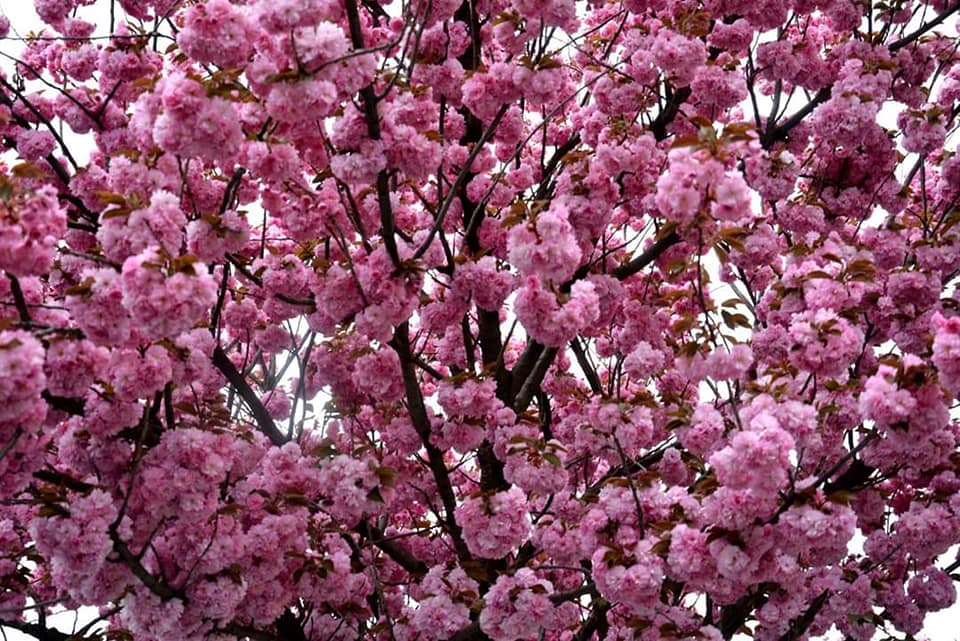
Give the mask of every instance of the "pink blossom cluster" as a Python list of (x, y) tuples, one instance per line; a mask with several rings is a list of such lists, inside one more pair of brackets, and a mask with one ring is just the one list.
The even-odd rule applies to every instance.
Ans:
[(206, 314), (216, 297), (216, 289), (212, 278), (207, 272), (205, 266), (199, 263), (188, 263), (173, 273), (165, 274), (164, 259), (156, 247), (152, 246), (125, 260), (120, 278), (121, 303), (130, 315), (132, 323), (142, 334), (160, 337), (173, 337), (191, 328)]
[(598, 298), (593, 284), (586, 281), (577, 281), (571, 288), (569, 294), (557, 294), (534, 274), (526, 278), (517, 295), (514, 307), (518, 318), (531, 337), (550, 347), (559, 347), (573, 337), (576, 333), (596, 320), (598, 316)]
[[(101, 583), (104, 577), (100, 575), (102, 569), (109, 563), (108, 556), (113, 548), (109, 530), (114, 527), (117, 516), (117, 508), (111, 496), (102, 490), (93, 490), (89, 495), (75, 498), (70, 502), (69, 514), (35, 521), (31, 533), (39, 552), (51, 559), (51, 578), (59, 585), (66, 586), (71, 597), (82, 603), (90, 603), (103, 598)], [(112, 598), (117, 595), (110, 595), (106, 598)]]
[(564, 627), (569, 615), (565, 608), (556, 608), (548, 597), (553, 591), (553, 585), (549, 581), (538, 578), (534, 572), (527, 568), (522, 568), (512, 576), (501, 576), (485, 595), (485, 607), (480, 614), (479, 623), (482, 631), (495, 641), (522, 640), (528, 641), (536, 639), (541, 630), (551, 630)]
[(48, 411), (40, 396), (46, 387), (46, 377), (44, 373), (44, 349), (40, 342), (27, 332), (15, 330), (5, 330), (0, 333), (0, 433), (5, 444), (10, 444), (18, 438), (21, 431), (35, 432), (41, 425)]
[(748, 490), (761, 496), (769, 496), (781, 490), (787, 482), (790, 465), (790, 452), (794, 451), (795, 443), (791, 435), (782, 428), (776, 418), (768, 414), (760, 414), (753, 419), (746, 430), (740, 431), (733, 435), (728, 446), (711, 455), (709, 461), (716, 471), (718, 481), (723, 485), (735, 490)]
[(401, 639), (427, 639), (433, 641), (442, 641), (470, 623), (470, 606), (474, 604), (479, 595), (479, 585), (458, 568), (448, 571), (438, 566), (430, 569), (418, 587), (418, 606), (409, 613), (407, 623), (398, 630)]
[(153, 126), (153, 136), (159, 146), (169, 152), (188, 157), (197, 156), (209, 160), (229, 158), (238, 152), (244, 136), (232, 105), (221, 98), (208, 98), (201, 83), (182, 74), (172, 74), (164, 79), (160, 95), (159, 112)]
[(553, 207), (537, 215), (532, 229), (522, 224), (512, 228), (508, 238), (508, 258), (511, 264), (515, 266), (523, 277), (536, 276), (545, 282), (563, 283), (571, 277), (581, 261), (581, 253), (572, 227), (568, 219), (569, 214), (561, 203)]
[(935, 336), (933, 344), (933, 363), (937, 368), (941, 383), (949, 390), (954, 397), (960, 397), (960, 318), (954, 317), (946, 318), (938, 314), (932, 319)]
[[(656, 607), (664, 574), (664, 564), (662, 559), (657, 555), (644, 548), (643, 544), (639, 544), (635, 549), (611, 554), (611, 550), (602, 546), (594, 553), (592, 560), (594, 579), (601, 594), (608, 598), (624, 605), (631, 613), (642, 616), (653, 611)], [(620, 562), (616, 558), (622, 554), (626, 557)]]
[(184, 24), (177, 37), (177, 43), (186, 54), (197, 61), (215, 64), (225, 68), (239, 67), (245, 63), (251, 51), (251, 46), (255, 31), (249, 17), (243, 9), (225, 0), (211, 0), (205, 3), (192, 6), (182, 13)]
[(135, 210), (127, 216), (115, 216), (104, 220), (96, 236), (108, 258), (121, 263), (128, 258), (152, 246), (157, 246), (167, 254), (174, 256), (179, 255), (183, 241), (183, 230), (186, 220), (178, 199), (171, 193), (159, 191), (152, 195), (148, 206)]
[(39, 275), (49, 270), (53, 260), (56, 243), (66, 230), (66, 213), (57, 200), (55, 190), (51, 187), (42, 187), (33, 193), (21, 195), (13, 199), (5, 199), (0, 205), (0, 269), (17, 276)]
[(458, 507), (456, 516), (463, 529), (463, 537), (472, 554), (485, 558), (499, 558), (518, 546), (528, 537), (530, 529), (530, 520), (524, 493), (517, 487), (490, 495), (482, 494), (468, 498)]

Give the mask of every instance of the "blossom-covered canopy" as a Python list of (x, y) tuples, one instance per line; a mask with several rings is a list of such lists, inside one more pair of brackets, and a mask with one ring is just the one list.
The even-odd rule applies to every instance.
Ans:
[[(851, 640), (914, 639), (928, 614), (952, 605), (959, 562), (946, 553), (960, 542), (960, 430), (955, 411), (960, 392), (960, 157), (956, 152), (960, 91), (958, 0), (34, 0), (45, 29), (29, 33), (0, 16), (0, 375), (0, 627), (47, 641), (534, 641), (657, 641), (668, 639), (795, 641), (825, 635)], [(51, 613), (85, 608), (73, 630)]]

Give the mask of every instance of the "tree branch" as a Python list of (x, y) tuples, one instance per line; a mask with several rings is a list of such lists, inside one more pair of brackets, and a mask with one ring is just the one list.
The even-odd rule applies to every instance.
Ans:
[(809, 102), (796, 112), (788, 119), (779, 125), (772, 127), (772, 121), (768, 122), (766, 131), (761, 134), (760, 141), (762, 146), (767, 149), (775, 142), (779, 140), (784, 140), (792, 129), (802, 122), (818, 105), (829, 99), (832, 95), (832, 87), (822, 87)]
[[(400, 266), (400, 260), (395, 235), (395, 224), (390, 197), (389, 178), (386, 170), (381, 170), (377, 176), (376, 189), (381, 221), (381, 238), (395, 268)], [(360, 95), (369, 138), (376, 141), (381, 139), (381, 130), (377, 105), (378, 101), (373, 85), (364, 86), (360, 91)], [(364, 41), (358, 8), (356, 0), (346, 0), (345, 5), (348, 20), (351, 42), (354, 49), (364, 49)]]
[(374, 526), (369, 525), (366, 521), (361, 521), (359, 525), (355, 528), (358, 533), (384, 552), (390, 558), (412, 575), (423, 576), (429, 571), (429, 567), (425, 563), (391, 540), (384, 540), (382, 532)]
[(933, 20), (923, 25), (915, 31), (889, 45), (888, 49), (892, 53), (912, 43), (918, 39), (923, 35), (942, 23), (960, 8), (960, 2), (956, 2)]
[(791, 621), (788, 631), (780, 637), (779, 641), (797, 641), (803, 637), (806, 631), (814, 621), (817, 615), (826, 603), (830, 595), (829, 590), (824, 590), (821, 594), (816, 597), (802, 614)]
[(259, 430), (270, 439), (275, 446), (283, 446), (288, 440), (277, 427), (269, 413), (255, 392), (236, 368), (222, 348), (218, 345), (214, 351), (212, 361), (214, 365), (227, 379), (247, 405), (257, 424)]
[(658, 240), (649, 248), (640, 255), (632, 259), (614, 270), (612, 275), (619, 280), (623, 280), (639, 272), (649, 265), (654, 261), (668, 249), (682, 240), (676, 231), (671, 231), (669, 234)]
[(31, 636), (40, 641), (68, 641), (72, 636), (53, 628), (51, 628), (35, 623), (31, 623), (15, 620), (0, 620), (0, 628), (7, 627)]
[(462, 561), (472, 559), (471, 555), (463, 540), (460, 527), (456, 522), (454, 514), (457, 506), (456, 497), (450, 479), (442, 451), (431, 442), (431, 426), (417, 376), (410, 346), (408, 331), (408, 323), (404, 322), (396, 328), (391, 345), (396, 352), (400, 360), (407, 404), (412, 423), (428, 455), (428, 463), (436, 483), (445, 512), (444, 523), (452, 538), (458, 556)]
[(121, 540), (114, 530), (111, 535), (115, 548), (121, 559), (141, 582), (147, 588), (157, 596), (166, 601), (176, 598), (186, 601), (177, 591), (155, 577), (141, 564), (139, 559), (131, 552), (126, 543)]

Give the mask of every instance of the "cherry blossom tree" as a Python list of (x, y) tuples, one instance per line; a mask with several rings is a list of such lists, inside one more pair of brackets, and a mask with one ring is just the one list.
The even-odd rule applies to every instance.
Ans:
[[(18, 44), (0, 70), (0, 627), (47, 641), (275, 641), (557, 641), (697, 639), (914, 639), (930, 613), (954, 603), (960, 562), (946, 553), (960, 542), (960, 297), (960, 157), (954, 150), (960, 103), (958, 0), (325, 0), (34, 0), (45, 30), (27, 35), (0, 17), (0, 36)], [(47, 620), (52, 612), (88, 606), (97, 613), (71, 631)]]

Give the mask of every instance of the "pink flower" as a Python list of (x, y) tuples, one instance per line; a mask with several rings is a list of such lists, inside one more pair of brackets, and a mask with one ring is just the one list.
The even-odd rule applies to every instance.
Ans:
[(508, 259), (518, 270), (522, 276), (535, 275), (545, 281), (551, 281), (558, 284), (564, 282), (572, 276), (581, 261), (581, 253), (568, 218), (568, 212), (563, 204), (555, 203), (553, 207), (537, 215), (532, 230), (523, 224), (515, 226), (511, 231), (508, 238)]
[(842, 375), (863, 349), (863, 335), (860, 329), (852, 325), (845, 319), (826, 309), (808, 311), (795, 316), (789, 330), (789, 334), (793, 344), (790, 349), (790, 362), (798, 368), (825, 376), (836, 377)]
[(199, 62), (212, 63), (226, 68), (243, 66), (252, 50), (252, 40), (255, 32), (244, 9), (225, 0), (207, 0), (206, 2), (190, 6), (183, 14), (184, 25), (177, 35), (177, 43), (186, 54)]
[(937, 368), (941, 383), (956, 397), (960, 397), (960, 317), (954, 317), (946, 318), (938, 313), (933, 316), (932, 323), (935, 335), (933, 346), (933, 363)]
[(886, 427), (906, 421), (912, 414), (916, 406), (916, 402), (909, 390), (899, 389), (893, 380), (897, 371), (889, 366), (881, 365), (875, 375), (866, 380), (864, 389), (859, 398), (859, 406), (864, 417), (875, 420), (878, 425)]
[(28, 194), (20, 194), (0, 201), (0, 269), (17, 276), (25, 276), (47, 273), (53, 261), (56, 244), (66, 231), (66, 213), (57, 200), (56, 191), (49, 185)]
[(482, 495), (467, 498), (457, 509), (456, 514), (457, 520), (463, 530), (464, 540), (471, 553), (479, 557), (495, 559), (503, 556), (519, 546), (528, 538), (530, 531), (530, 523), (525, 494), (518, 488), (514, 487), (508, 490), (490, 495)]
[(541, 628), (551, 630), (562, 625), (562, 619), (558, 620), (557, 611), (548, 597), (555, 590), (550, 582), (539, 578), (529, 568), (521, 568), (513, 576), (501, 575), (484, 597), (484, 608), (480, 613), (479, 624), (482, 631), (495, 641), (532, 641), (536, 639)]
[(732, 437), (728, 446), (711, 455), (709, 461), (716, 471), (718, 482), (732, 489), (748, 489), (758, 494), (765, 495), (775, 494), (786, 484), (788, 471), (790, 467), (789, 453), (794, 449), (794, 440), (787, 432), (781, 429), (777, 420), (768, 414), (763, 414), (753, 419), (747, 431), (739, 431)]
[(172, 337), (193, 327), (197, 322), (204, 320), (216, 298), (216, 283), (201, 263), (187, 263), (168, 276), (164, 272), (163, 260), (156, 247), (150, 247), (139, 254), (130, 257), (124, 263), (120, 279), (122, 295), (122, 305), (129, 313), (132, 320), (144, 335), (159, 338)]
[(153, 135), (158, 145), (169, 152), (188, 157), (197, 156), (210, 161), (231, 159), (239, 150), (244, 136), (232, 104), (221, 98), (209, 98), (201, 84), (182, 74), (175, 73), (166, 77), (161, 83), (161, 112), (154, 123)]
[(565, 343), (580, 331), (594, 323), (598, 318), (599, 299), (591, 282), (579, 280), (573, 284), (568, 299), (562, 304), (558, 302), (557, 297), (537, 276), (528, 276), (515, 301), (515, 310), (518, 318), (530, 336), (548, 346), (557, 347)]
[(616, 604), (622, 604), (632, 613), (639, 616), (650, 614), (657, 606), (664, 577), (664, 564), (661, 558), (651, 552), (641, 543), (632, 550), (619, 553), (601, 546), (597, 549), (592, 558), (592, 575), (599, 591), (606, 599)]
[(46, 388), (46, 379), (43, 368), (44, 360), (44, 350), (42, 344), (27, 332), (16, 330), (0, 331), (0, 443), (6, 444), (11, 441), (15, 430), (21, 429), (31, 432), (36, 432), (46, 415), (47, 409), (39, 394)]
[(167, 191), (157, 191), (152, 195), (149, 206), (135, 210), (127, 216), (106, 217), (101, 223), (97, 237), (103, 247), (105, 255), (112, 260), (120, 262), (133, 255), (141, 252), (149, 246), (159, 246), (166, 254), (179, 255), (183, 239), (183, 230), (186, 220), (177, 197)]
[(944, 571), (934, 568), (929, 568), (911, 578), (908, 585), (908, 594), (921, 609), (926, 612), (932, 612), (945, 609), (953, 605), (956, 600), (956, 589), (953, 579)]

